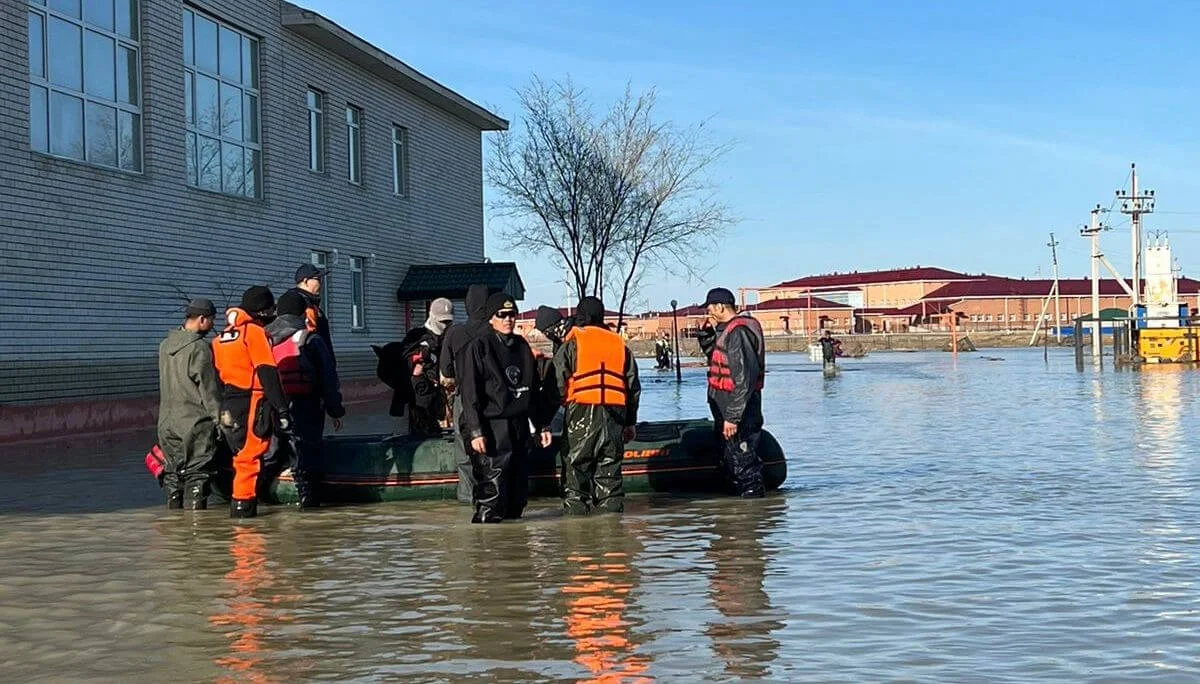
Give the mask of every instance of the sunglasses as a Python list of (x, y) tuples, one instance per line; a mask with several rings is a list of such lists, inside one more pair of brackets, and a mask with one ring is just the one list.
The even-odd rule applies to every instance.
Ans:
[(496, 315), (497, 318), (504, 319), (511, 319), (516, 318), (517, 313), (509, 311), (505, 311), (503, 312), (498, 312)]

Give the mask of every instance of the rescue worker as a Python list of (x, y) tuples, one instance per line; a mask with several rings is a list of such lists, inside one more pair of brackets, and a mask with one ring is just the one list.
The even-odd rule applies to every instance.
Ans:
[(162, 481), (167, 493), (168, 509), (182, 509), (185, 505), (185, 488), (187, 496), (187, 506), (193, 510), (204, 510), (207, 506), (213, 458), (217, 447), (217, 425), (219, 420), (221, 387), (214, 367), (211, 347), (203, 340), (213, 329), (216, 312), (214, 304), (208, 299), (194, 299), (186, 306), (184, 325), (170, 332), (159, 348), (160, 403), (158, 417), (158, 443), (165, 456), (166, 463)]
[(308, 329), (320, 335), (334, 360), (334, 364), (336, 368), (336, 358), (333, 354), (333, 345), (329, 322), (321, 306), (321, 293), (326, 272), (311, 264), (306, 263), (299, 266), (295, 274), (295, 287), (288, 290), (280, 299), (291, 296), (298, 296), (302, 298), (306, 305), (305, 317)]
[(570, 515), (583, 515), (595, 510), (606, 512), (623, 512), (624, 494), (621, 470), (625, 444), (634, 439), (641, 390), (636, 361), (620, 336), (604, 328), (604, 305), (596, 297), (584, 297), (576, 309), (576, 324), (554, 358), (557, 386), (565, 389), (566, 410), (562, 462), (563, 510)]
[(404, 340), (405, 381), (410, 385), (408, 411), (410, 434), (427, 437), (440, 435), (446, 424), (446, 395), (440, 381), (439, 355), (447, 329), (454, 319), (453, 303), (447, 298), (438, 298), (431, 302), (427, 319), (422, 327), (411, 330)]
[(829, 329), (824, 329), (818, 343), (821, 345), (823, 362), (825, 370), (831, 370), (835, 368), (836, 364), (836, 359), (840, 354), (840, 341), (836, 340)]
[(655, 343), (656, 370), (667, 370), (671, 368), (671, 356), (672, 356), (669, 338), (666, 332), (663, 332), (659, 339)]
[(738, 314), (734, 296), (730, 290), (716, 287), (708, 293), (705, 303), (708, 321), (698, 337), (702, 349), (709, 359), (708, 384), (708, 399), (715, 426), (722, 441), (726, 473), (735, 492), (744, 498), (765, 496), (761, 460), (757, 451), (763, 425), (761, 394), (765, 372), (765, 341), (760, 323), (748, 314)]
[(560, 412), (562, 405), (562, 390), (558, 385), (552, 357), (563, 345), (568, 334), (574, 325), (574, 317), (564, 317), (559, 309), (540, 305), (535, 316), (535, 328), (552, 343), (552, 355), (547, 355), (536, 349), (534, 351), (542, 384), (541, 391), (540, 410), (544, 416), (550, 416), (551, 432), (560, 432), (563, 424)]
[(461, 393), (456, 376), (456, 368), (459, 358), (474, 338), (491, 329), (485, 310), (490, 289), (485, 285), (477, 284), (469, 286), (465, 295), (465, 307), (468, 318), (465, 323), (452, 325), (446, 330), (438, 362), (442, 385), (452, 397), (452, 416), (460, 450), (458, 456), (458, 486), (457, 497), (460, 502), (469, 504), (474, 502), (474, 471), (467, 445), (468, 440), (462, 436), (462, 410)]
[(278, 439), (273, 457), (276, 461), (274, 468), (264, 467), (264, 474), (275, 475), (275, 467), (281, 470), (291, 461), (300, 510), (312, 509), (320, 505), (314, 489), (321, 474), (324, 427), (326, 416), (332, 419), (334, 429), (340, 432), (345, 414), (339, 380), (332, 356), (323, 338), (307, 329), (306, 304), (300, 297), (291, 297), (285, 294), (279, 301), (276, 310), (277, 317), (266, 328), (293, 423), (291, 439)]
[(543, 448), (550, 446), (551, 435), (536, 407), (535, 396), (538, 380), (533, 354), (525, 339), (514, 334), (517, 311), (514, 301), (506, 293), (496, 293), (487, 298), (485, 312), (489, 319), (490, 331), (476, 338), (455, 362), (462, 404), (463, 436), (470, 451), (475, 483), (473, 523), (497, 523), (503, 520), (520, 518), (527, 502), (528, 466), (532, 444), (530, 423), (536, 428)]
[(230, 517), (245, 518), (257, 516), (256, 486), (262, 458), (269, 450), (272, 436), (278, 432), (286, 434), (291, 430), (291, 418), (272, 350), (264, 325), (274, 315), (275, 301), (272, 292), (264, 286), (253, 286), (244, 292), (240, 306), (227, 311), (228, 326), (212, 343), (214, 362), (224, 389), (221, 405), (220, 426), (231, 449), (236, 450), (233, 459), (234, 475)]

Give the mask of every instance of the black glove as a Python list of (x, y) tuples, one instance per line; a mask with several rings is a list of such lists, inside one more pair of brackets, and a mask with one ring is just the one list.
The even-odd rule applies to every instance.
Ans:
[(718, 335), (714, 327), (706, 323), (697, 331), (696, 336), (697, 341), (703, 353), (710, 355), (715, 346)]

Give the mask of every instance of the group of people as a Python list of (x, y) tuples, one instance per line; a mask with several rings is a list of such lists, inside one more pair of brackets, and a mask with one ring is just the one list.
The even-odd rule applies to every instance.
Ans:
[(255, 285), (244, 292), (239, 305), (226, 311), (224, 329), (211, 341), (206, 339), (216, 326), (217, 307), (208, 299), (194, 299), (186, 306), (184, 325), (170, 332), (159, 348), (160, 402), (157, 438), (166, 463), (161, 477), (169, 509), (205, 510), (213, 481), (219, 469), (218, 454), (229, 454), (233, 472), (230, 517), (245, 518), (257, 516), (258, 487), (290, 465), (301, 509), (319, 506), (311, 465), (319, 458), (327, 416), (340, 431), (345, 413), (328, 321), (319, 305), (323, 272), (307, 263), (296, 270), (296, 286), (276, 300), (269, 288)]
[[(466, 291), (467, 322), (455, 323), (454, 304), (444, 297), (431, 301), (426, 322), (397, 342), (376, 348), (378, 377), (393, 390), (391, 414), (407, 415), (410, 433), (423, 438), (453, 432), (459, 440), (459, 499), (474, 505), (473, 523), (494, 523), (521, 517), (527, 503), (528, 463), (532, 449), (551, 447), (551, 426), (562, 416), (562, 501), (567, 515), (623, 511), (624, 495), (621, 467), (626, 444), (636, 439), (641, 389), (637, 365), (623, 338), (604, 324), (604, 304), (595, 297), (583, 297), (571, 318), (544, 305), (538, 309), (534, 326), (552, 343), (552, 354), (536, 351), (515, 331), (518, 309), (512, 296), (477, 284)], [(224, 330), (208, 342), (218, 314), (212, 302), (201, 298), (188, 303), (184, 324), (160, 344), (159, 444), (166, 462), (162, 477), (169, 508), (205, 509), (221, 443), (232, 456), (231, 517), (255, 517), (259, 488), (291, 465), (301, 510), (320, 506), (312, 464), (318, 461), (327, 417), (339, 431), (345, 414), (328, 322), (320, 307), (322, 271), (305, 264), (296, 273), (296, 286), (276, 301), (268, 287), (247, 288), (239, 306), (227, 310)], [(765, 495), (757, 447), (763, 424), (761, 398), (766, 359), (762, 327), (750, 315), (738, 313), (732, 292), (719, 287), (709, 292), (705, 304), (711, 324), (701, 331), (699, 342), (709, 360), (708, 397), (731, 485), (743, 498)]]

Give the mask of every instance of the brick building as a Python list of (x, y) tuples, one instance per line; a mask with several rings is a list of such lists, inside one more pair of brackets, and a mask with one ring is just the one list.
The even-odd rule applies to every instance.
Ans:
[(371, 375), (374, 363), (369, 344), (397, 338), (409, 321), (422, 317), (425, 295), (414, 306), (396, 299), (410, 265), (483, 262), (482, 132), (506, 129), (507, 122), (321, 16), (280, 0), (206, 0), (194, 5), (175, 0), (5, 0), (0, 8), (0, 284), (7, 295), (0, 301), (0, 405), (139, 396), (156, 391), (156, 346), (168, 328), (179, 324), (184, 296), (209, 296), (220, 306), (234, 304), (245, 286), (268, 283), (277, 293), (290, 286), (297, 264), (310, 261), (331, 269), (326, 303), (344, 376)]

